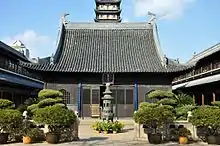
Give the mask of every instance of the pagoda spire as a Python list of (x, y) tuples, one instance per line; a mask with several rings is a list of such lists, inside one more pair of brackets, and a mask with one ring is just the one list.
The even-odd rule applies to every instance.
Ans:
[(95, 0), (96, 4), (95, 12), (96, 16), (97, 17), (93, 20), (96, 22), (121, 22), (121, 18), (120, 16), (121, 12), (120, 3), (121, 5), (121, 0)]

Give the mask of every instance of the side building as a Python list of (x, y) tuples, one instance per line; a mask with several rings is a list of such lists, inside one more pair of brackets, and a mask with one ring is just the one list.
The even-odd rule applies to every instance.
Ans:
[(220, 88), (219, 90), (220, 82), (220, 57), (219, 59), (220, 51), (220, 44), (217, 44), (193, 56), (186, 64), (188, 67), (188, 69), (177, 74), (172, 83), (172, 89), (176, 91), (180, 91), (191, 94), (194, 98), (194, 102), (198, 105), (209, 105), (212, 103), (210, 102), (220, 101)]
[[(97, 9), (104, 8), (101, 10), (96, 10), (96, 19), (97, 21), (93, 23), (73, 23), (66, 20), (62, 16), (58, 43), (55, 55), (50, 58), (48, 62), (37, 64), (21, 62), (21, 65), (41, 75), (45, 83), (45, 88), (50, 88), (59, 90), (64, 93), (64, 99), (71, 109), (78, 110), (81, 117), (92, 117), (101, 115), (100, 108), (102, 108), (102, 99), (105, 88), (105, 83), (111, 83), (111, 89), (113, 93), (114, 101), (114, 112), (117, 117), (131, 117), (133, 113), (137, 109), (140, 102), (147, 101), (146, 95), (151, 91), (157, 89), (171, 89), (171, 83), (176, 72), (187, 68), (164, 56), (160, 48), (159, 40), (155, 22), (131, 23), (120, 23), (120, 13), (117, 13), (117, 20), (114, 16), (106, 17), (106, 21), (102, 17), (97, 15), (112, 15), (113, 11), (119, 12), (116, 10), (102, 10), (107, 7), (112, 8), (119, 8), (120, 1), (100, 1), (96, 0)], [(116, 4), (116, 6), (110, 6)]]
[(0, 98), (8, 99), (14, 102), (16, 106), (17, 106), (23, 103), (27, 98), (36, 96), (39, 90), (43, 88), (44, 83), (34, 72), (29, 70), (26, 68), (22, 67), (19, 63), (21, 61), (25, 62), (29, 62), (27, 58), (21, 53), (13, 48), (0, 41)]

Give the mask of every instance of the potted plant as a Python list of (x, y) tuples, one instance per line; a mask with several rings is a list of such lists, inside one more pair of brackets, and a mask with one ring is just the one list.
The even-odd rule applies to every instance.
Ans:
[(99, 122), (95, 122), (92, 126), (93, 130), (94, 130), (99, 133), (101, 133), (102, 129), (102, 125), (101, 122), (97, 121)]
[(108, 134), (110, 129), (110, 125), (109, 122), (105, 121), (104, 121), (100, 124), (102, 124), (103, 133), (106, 134)]
[(218, 132), (217, 132), (220, 126), (220, 109), (218, 107), (212, 106), (203, 106), (205, 107), (200, 107), (192, 111), (192, 116), (190, 118), (190, 122), (197, 127), (202, 127), (206, 129), (207, 133), (206, 132), (206, 137), (208, 144), (219, 144), (219, 137)]
[(22, 121), (22, 117), (21, 113), (17, 110), (9, 109), (4, 109), (0, 110), (0, 144), (2, 144), (7, 143), (8, 139), (8, 135), (11, 133), (14, 133), (14, 129), (18, 127), (20, 124), (21, 126)]
[(178, 129), (179, 141), (180, 144), (187, 144), (188, 142), (188, 136), (192, 134), (191, 133), (187, 128), (183, 127), (184, 128), (180, 128)]
[(113, 127), (112, 125), (113, 133), (117, 133), (121, 132), (124, 126), (124, 124), (120, 123), (122, 122), (116, 121), (114, 122), (113, 123)]
[(57, 105), (53, 105), (53, 106), (44, 107), (44, 108), (37, 109), (33, 116), (33, 120), (37, 123), (40, 124), (44, 124), (48, 125), (49, 130), (50, 131), (46, 133), (46, 141), (49, 143), (53, 144), (58, 143), (60, 138), (61, 132), (60, 127), (70, 125), (74, 123), (76, 119), (76, 117), (73, 111), (65, 108), (62, 106)]
[(163, 127), (165, 123), (173, 121), (174, 117), (174, 115), (172, 111), (172, 109), (167, 106), (160, 105), (147, 103), (148, 104), (144, 103), (144, 105), (143, 103), (135, 114), (134, 112), (134, 119), (136, 123), (143, 124), (147, 131), (152, 130), (151, 132), (147, 132), (148, 136), (148, 140), (149, 142), (154, 144), (158, 144), (162, 142), (162, 135), (158, 130), (162, 125)]

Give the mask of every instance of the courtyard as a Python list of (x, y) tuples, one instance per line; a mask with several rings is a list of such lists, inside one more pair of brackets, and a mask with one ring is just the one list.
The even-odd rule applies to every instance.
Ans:
[[(94, 146), (98, 145), (113, 146), (152, 146), (155, 144), (150, 144), (145, 140), (137, 140), (135, 137), (135, 133), (132, 119), (119, 119), (124, 123), (125, 123), (124, 131), (122, 133), (114, 134), (102, 134), (94, 132), (91, 128), (91, 123), (95, 123), (96, 119), (84, 119), (86, 120), (81, 120), (79, 128), (79, 135), (80, 141), (78, 141), (56, 144), (59, 146)], [(2, 146), (24, 146), (28, 144), (18, 143), (13, 143), (11, 144), (6, 144)], [(199, 143), (188, 144), (188, 145), (195, 146), (204, 146), (209, 144), (199, 142)], [(34, 143), (29, 145), (31, 145), (35, 146), (48, 145), (52, 145), (45, 142), (41, 143)], [(158, 146), (162, 145), (169, 146), (175, 146), (180, 144), (174, 143), (166, 143), (164, 144), (159, 144)]]

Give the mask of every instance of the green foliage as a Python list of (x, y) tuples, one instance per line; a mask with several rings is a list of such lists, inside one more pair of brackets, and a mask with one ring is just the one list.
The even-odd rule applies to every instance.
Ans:
[(111, 132), (115, 131), (117, 132), (121, 132), (124, 126), (124, 124), (118, 121), (110, 122), (112, 121), (106, 122), (108, 121), (99, 121), (95, 122), (92, 126), (92, 129), (100, 132), (102, 131)]
[(21, 104), (17, 107), (17, 110), (21, 112), (22, 114), (26, 109), (27, 111), (27, 105)]
[(33, 120), (38, 123), (41, 124), (47, 124), (53, 126), (60, 126), (64, 125), (64, 126), (73, 124), (75, 122), (76, 118), (74, 112), (68, 109), (66, 109), (61, 106), (49, 106), (47, 107), (38, 109), (35, 113), (33, 117)]
[(177, 105), (177, 101), (173, 99), (169, 98), (164, 98), (162, 99), (157, 102), (158, 104), (167, 105), (173, 106)]
[(171, 109), (166, 106), (161, 105), (159, 106), (154, 107), (150, 106), (145, 106), (141, 108), (140, 107), (136, 113), (135, 112), (133, 119), (134, 117), (135, 122), (138, 123), (147, 125), (151, 125), (153, 120), (154, 121), (155, 121), (157, 126), (159, 126), (163, 124), (167, 121), (173, 121), (174, 119), (174, 115)]
[(194, 125), (198, 127), (205, 127), (211, 129), (212, 131), (211, 133), (212, 135), (216, 133), (216, 128), (217, 130), (220, 126), (220, 109), (215, 107), (200, 107), (192, 111), (192, 117), (190, 118), (190, 122)]
[(148, 94), (148, 96), (150, 99), (155, 98), (159, 99), (166, 98), (172, 98), (176, 95), (173, 93), (171, 92), (173, 91), (166, 91), (160, 90), (156, 90), (151, 92)]
[(141, 104), (140, 102), (139, 108), (150, 107), (148, 106), (152, 107), (155, 107), (159, 105), (156, 103), (142, 102)]
[(175, 108), (176, 116), (177, 120), (187, 120), (188, 112), (189, 111), (191, 111), (195, 109), (196, 107), (192, 105), (185, 105)]
[(49, 98), (41, 100), (38, 104), (38, 108), (43, 108), (47, 106), (51, 106), (57, 103), (62, 103), (63, 101), (63, 99), (61, 98)]
[(10, 109), (14, 107), (12, 107), (13, 103), (13, 102), (7, 99), (0, 99), (0, 109)]
[(23, 118), (21, 112), (17, 111), (19, 110), (7, 109), (2, 109), (4, 110), (0, 110), (0, 132), (13, 132), (13, 128), (15, 128), (19, 127), (22, 123)]
[(37, 109), (39, 109), (38, 106), (38, 104), (33, 104), (29, 106), (28, 105), (27, 110), (30, 111), (32, 113), (36, 112)]
[(45, 139), (44, 132), (38, 128), (34, 128), (28, 127), (27, 129), (23, 130), (22, 136), (23, 134), (23, 136), (27, 136), (31, 137), (33, 143), (34, 142), (39, 142), (44, 140)]
[(184, 127), (183, 128), (179, 128), (178, 131), (178, 135), (183, 137), (187, 137), (191, 135), (191, 134), (190, 130)]
[(177, 101), (179, 106), (186, 105), (193, 105), (193, 99), (190, 95), (182, 93), (178, 93), (180, 94), (175, 95), (175, 97)]
[(112, 126), (113, 131), (115, 131), (119, 132), (124, 128), (124, 124), (118, 121), (115, 121), (113, 124), (113, 128)]
[(45, 89), (41, 90), (38, 94), (38, 97), (40, 100), (48, 98), (54, 98), (61, 97), (64, 95), (59, 91), (51, 89)]
[(220, 107), (220, 101), (216, 101), (214, 102), (210, 103), (214, 106)]

